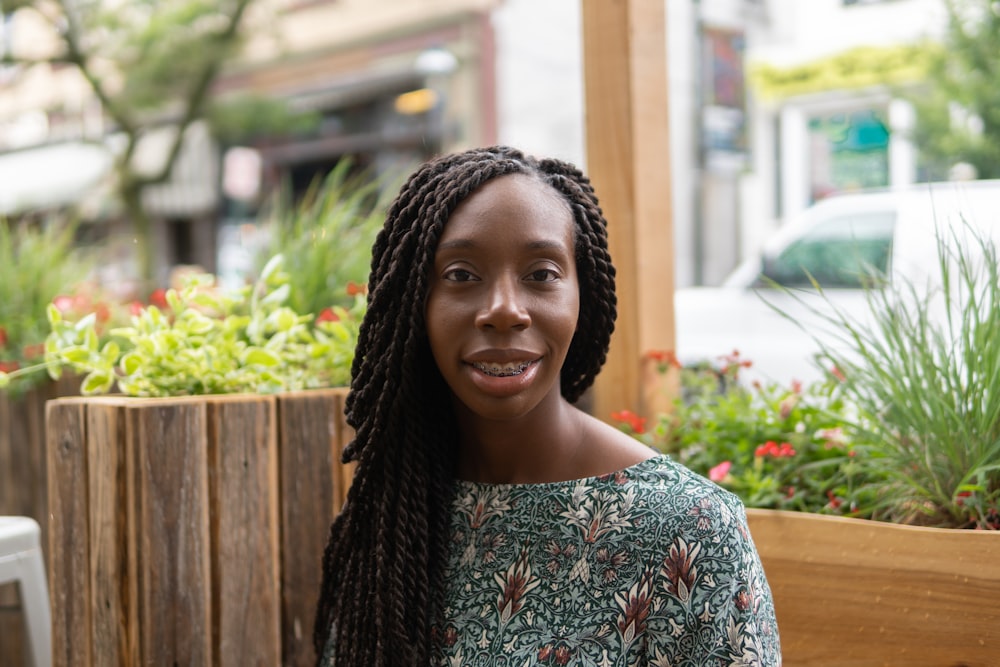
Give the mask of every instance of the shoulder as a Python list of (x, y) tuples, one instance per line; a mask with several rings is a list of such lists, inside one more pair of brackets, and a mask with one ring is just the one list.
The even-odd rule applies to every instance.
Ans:
[(629, 484), (649, 508), (655, 519), (648, 525), (655, 525), (661, 540), (669, 542), (675, 539), (705, 541), (716, 544), (749, 542), (744, 505), (738, 497), (664, 455), (660, 455), (630, 469)]

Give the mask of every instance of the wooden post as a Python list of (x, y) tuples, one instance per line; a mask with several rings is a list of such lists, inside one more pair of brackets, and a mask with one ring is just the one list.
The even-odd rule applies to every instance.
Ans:
[(674, 254), (670, 184), (665, 7), (663, 0), (582, 0), (587, 168), (608, 221), (612, 257), (617, 269), (618, 321), (607, 363), (594, 387), (594, 415), (607, 420), (612, 411), (628, 408), (649, 417), (667, 409), (678, 390), (678, 374), (660, 375), (656, 363), (644, 356), (652, 350), (674, 350)]

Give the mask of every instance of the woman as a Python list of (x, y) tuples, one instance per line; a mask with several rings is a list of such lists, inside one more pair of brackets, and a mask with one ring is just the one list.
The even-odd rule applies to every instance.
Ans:
[(357, 435), (343, 456), (359, 463), (345, 508), (331, 528), (314, 639), (323, 664), (351, 665), (638, 665), (779, 664), (778, 639), (770, 593), (738, 499), (574, 406), (604, 363), (616, 314), (613, 267), (607, 249), (606, 224), (589, 180), (573, 166), (553, 159), (536, 160), (508, 147), (493, 147), (440, 157), (420, 167), (400, 190), (373, 250), (368, 311), (362, 326), (346, 413)]

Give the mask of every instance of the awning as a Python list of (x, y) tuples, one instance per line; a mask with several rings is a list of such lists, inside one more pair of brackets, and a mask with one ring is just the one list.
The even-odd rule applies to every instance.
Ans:
[[(0, 216), (36, 210), (47, 210), (80, 203), (96, 196), (104, 203), (109, 199), (108, 184), (112, 182), (113, 155), (121, 150), (123, 139), (119, 136), (110, 136), (105, 144), (79, 141), (48, 145), (0, 154)], [(147, 187), (143, 194), (143, 201), (150, 214), (167, 217), (188, 217), (210, 212), (217, 206), (219, 198), (219, 158), (206, 123), (200, 122), (188, 127), (181, 151), (166, 182)], [(152, 174), (164, 163), (177, 131), (175, 126), (154, 129), (141, 138), (133, 158), (133, 165), (140, 174)]]
[(33, 210), (56, 208), (76, 203), (97, 187), (112, 167), (112, 156), (106, 147), (100, 144), (80, 142), (66, 142), (0, 154), (0, 215), (8, 215)]

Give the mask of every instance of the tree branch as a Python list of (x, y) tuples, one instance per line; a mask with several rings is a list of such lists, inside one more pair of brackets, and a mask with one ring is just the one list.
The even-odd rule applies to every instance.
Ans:
[[(182, 148), (186, 130), (202, 115), (205, 102), (212, 84), (219, 74), (224, 58), (220, 57), (209, 60), (192, 85), (191, 92), (187, 97), (184, 111), (178, 124), (178, 131), (165, 161), (157, 174), (141, 178), (142, 184), (152, 184), (164, 182), (169, 176)], [(254, 0), (238, 0), (231, 16), (224, 30), (219, 33), (216, 39), (223, 47), (223, 51), (228, 50), (234, 43), (238, 35), (240, 24), (247, 8)]]

